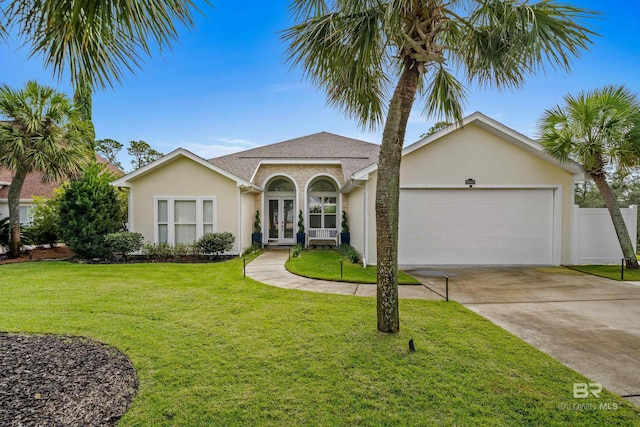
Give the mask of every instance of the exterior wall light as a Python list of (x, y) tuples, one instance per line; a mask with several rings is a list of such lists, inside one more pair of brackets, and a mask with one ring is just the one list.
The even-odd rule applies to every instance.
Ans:
[(469, 188), (472, 188), (476, 183), (475, 179), (471, 178), (465, 180), (465, 184), (469, 186)]

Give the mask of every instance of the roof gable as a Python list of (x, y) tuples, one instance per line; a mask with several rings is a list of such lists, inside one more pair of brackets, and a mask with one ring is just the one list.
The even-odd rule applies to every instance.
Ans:
[(234, 181), (240, 186), (251, 186), (248, 181), (244, 180), (233, 174), (182, 148), (178, 148), (170, 153), (128, 174), (113, 182), (112, 185), (120, 187), (128, 187), (132, 181), (147, 174), (179, 157), (185, 157), (209, 169)]
[[(455, 124), (451, 125), (404, 148), (402, 152), (403, 157), (456, 131), (466, 125), (473, 124), (506, 141), (570, 173), (579, 180), (585, 174), (580, 165), (573, 161), (561, 162), (545, 152), (541, 144), (534, 140), (502, 124), (479, 112), (476, 112), (464, 118), (461, 125)], [(348, 177), (351, 181), (358, 180), (367, 180), (368, 175), (377, 169), (377, 163), (356, 171)], [(352, 186), (347, 182), (344, 187), (346, 190), (351, 189)]]
[(575, 175), (579, 175), (584, 173), (581, 167), (576, 163), (572, 161), (566, 162), (560, 162), (552, 156), (545, 152), (541, 144), (534, 140), (514, 130), (479, 112), (476, 112), (464, 118), (461, 125), (453, 124), (404, 148), (402, 153), (403, 157), (427, 145), (432, 143), (457, 130), (469, 124), (473, 124), (496, 136), (501, 139), (514, 145)]
[(326, 132), (322, 132), (276, 143), (216, 158), (210, 159), (209, 162), (238, 176), (245, 180), (250, 181), (261, 164), (303, 164), (307, 163), (320, 164), (331, 164), (340, 163), (343, 169), (343, 173), (346, 178), (358, 170), (377, 162), (379, 150), (379, 145)]

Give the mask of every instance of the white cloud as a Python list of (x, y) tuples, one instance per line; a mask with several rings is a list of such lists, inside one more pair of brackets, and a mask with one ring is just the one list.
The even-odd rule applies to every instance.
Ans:
[(238, 138), (216, 137), (210, 137), (210, 139), (224, 144), (228, 144), (242, 146), (246, 148), (253, 148), (258, 146), (259, 144), (249, 140)]
[(210, 139), (219, 143), (209, 144), (204, 144), (193, 142), (183, 142), (182, 146), (186, 149), (201, 157), (207, 159), (226, 155), (250, 149), (259, 146), (255, 142), (239, 138), (215, 137), (211, 137)]

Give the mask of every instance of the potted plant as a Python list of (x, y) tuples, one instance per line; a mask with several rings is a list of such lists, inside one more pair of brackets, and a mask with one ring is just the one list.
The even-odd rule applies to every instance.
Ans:
[(340, 235), (341, 243), (344, 244), (350, 244), (350, 234), (348, 225), (347, 214), (343, 209), (342, 214), (342, 220), (341, 225), (342, 229)]
[(261, 245), (262, 243), (261, 222), (260, 217), (260, 213), (257, 209), (255, 216), (255, 220), (253, 225), (254, 227), (254, 231), (252, 234), (252, 243), (258, 244)]
[(299, 210), (298, 227), (298, 231), (296, 236), (297, 238), (297, 244), (303, 245), (304, 247), (306, 240), (304, 224), (303, 214), (302, 210)]

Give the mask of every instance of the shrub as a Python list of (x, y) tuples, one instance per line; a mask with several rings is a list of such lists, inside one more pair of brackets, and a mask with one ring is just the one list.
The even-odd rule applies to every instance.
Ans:
[(105, 235), (105, 244), (107, 247), (111, 256), (115, 254), (121, 254), (126, 259), (127, 255), (140, 250), (143, 244), (143, 237), (141, 233), (129, 232), (118, 232)]
[(230, 232), (221, 232), (219, 233), (206, 233), (198, 240), (197, 245), (201, 252), (205, 254), (212, 254), (217, 257), (220, 253), (228, 251), (232, 249), (235, 238)]
[(166, 242), (155, 243), (147, 242), (142, 245), (142, 251), (143, 255), (149, 258), (155, 259), (160, 258), (169, 258), (174, 256), (174, 251), (170, 244)]
[(258, 243), (254, 242), (250, 247), (246, 248), (242, 254), (242, 256), (247, 256), (261, 249), (261, 245)]
[(71, 183), (65, 190), (61, 198), (59, 212), (60, 219), (59, 226), (60, 237), (75, 253), (84, 258), (101, 258), (109, 255), (109, 251), (105, 244), (105, 236), (110, 233), (115, 233), (121, 229), (121, 209), (114, 189), (110, 183), (110, 176), (103, 173), (103, 169), (100, 165), (94, 164), (88, 167), (80, 179)]
[(5, 218), (0, 218), (0, 248), (4, 248), (8, 247), (10, 238), (10, 230), (9, 217), (3, 217)]
[(342, 229), (342, 233), (346, 233), (350, 231), (349, 230), (347, 215), (346, 211), (343, 210), (342, 213), (342, 220), (341, 225)]
[(261, 231), (261, 226), (260, 213), (257, 209), (256, 211), (254, 224), (254, 232), (256, 233), (260, 233)]
[(295, 246), (292, 253), (292, 257), (298, 257), (304, 248), (304, 246), (300, 244), (299, 244)]
[(347, 244), (342, 244), (340, 248), (341, 251), (351, 262), (355, 264), (360, 262), (361, 258), (360, 254), (351, 246)]
[(305, 231), (303, 214), (302, 210), (299, 210), (299, 216), (297, 226), (298, 224), (298, 233), (304, 233)]
[(190, 244), (185, 244), (179, 243), (174, 246), (173, 251), (174, 256), (179, 257), (184, 257), (196, 255), (200, 255), (200, 251), (196, 243)]
[(61, 197), (64, 193), (64, 187), (55, 190), (53, 197), (49, 198), (37, 197), (33, 197), (34, 205), (31, 211), (32, 212), (33, 222), (30, 228), (29, 234), (34, 245), (43, 245), (47, 244), (51, 247), (55, 246), (59, 239), (59, 210)]

